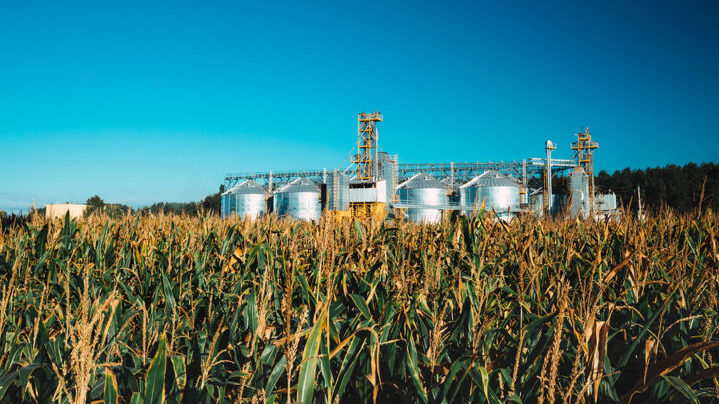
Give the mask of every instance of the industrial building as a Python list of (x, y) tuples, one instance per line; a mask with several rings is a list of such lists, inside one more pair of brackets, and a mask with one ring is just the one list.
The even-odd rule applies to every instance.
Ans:
[[(593, 165), (594, 151), (599, 147), (587, 128), (577, 134), (577, 141), (570, 146), (575, 155), (570, 159), (552, 159), (552, 151), (557, 148), (549, 139), (545, 143), (545, 157), (506, 162), (425, 163), (415, 164), (399, 163), (399, 157), (381, 150), (378, 141), (378, 124), (384, 120), (380, 112), (358, 114), (357, 144), (351, 160), (344, 168), (298, 171), (247, 173), (234, 173), (225, 175), (225, 190), (221, 198), (223, 217), (236, 216), (253, 219), (267, 213), (308, 221), (318, 220), (323, 214), (337, 218), (357, 218), (365, 220), (383, 220), (388, 217), (403, 218), (416, 223), (437, 223), (450, 214), (473, 216), (481, 210), (499, 220), (508, 220), (525, 213), (556, 216), (569, 215), (583, 218), (612, 216), (618, 213), (615, 194), (601, 195), (595, 193)], [(567, 193), (553, 193), (553, 178), (560, 176), (567, 179)], [(537, 187), (540, 178), (542, 186)]]

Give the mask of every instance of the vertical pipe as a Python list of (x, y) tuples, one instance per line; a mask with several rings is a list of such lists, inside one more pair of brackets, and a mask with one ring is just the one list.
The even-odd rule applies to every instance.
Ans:
[(393, 169), (394, 173), (394, 180), (392, 196), (392, 200), (395, 201), (397, 200), (397, 193), (396, 193), (398, 178), (398, 154), (394, 154), (394, 165)]
[(454, 169), (454, 162), (451, 162), (450, 165), (450, 184), (452, 188), (453, 190), (454, 188), (454, 180), (455, 176)]
[(272, 191), (273, 181), (272, 175), (272, 172), (271, 169), (269, 173), (268, 190), (271, 195)]
[(373, 126), (373, 131), (375, 143), (374, 146), (375, 155), (374, 159), (373, 180), (375, 181), (379, 180), (378, 169), (378, 133), (376, 124), (373, 120), (372, 124)]
[(546, 204), (548, 212), (546, 213), (551, 214), (552, 208), (552, 184), (551, 155), (551, 151), (555, 148), (550, 140), (547, 140), (545, 144), (546, 156), (546, 165), (545, 169), (546, 173), (546, 191), (547, 199)]

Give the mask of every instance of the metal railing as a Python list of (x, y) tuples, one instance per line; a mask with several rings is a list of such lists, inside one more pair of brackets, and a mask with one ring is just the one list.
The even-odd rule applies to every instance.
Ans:
[[(530, 158), (526, 160), (506, 162), (502, 161), (498, 162), (420, 163), (400, 163), (396, 165), (397, 183), (419, 173), (424, 173), (432, 175), (436, 178), (450, 178), (452, 182), (464, 182), (490, 169), (516, 178), (520, 183), (525, 184), (528, 176), (542, 174), (546, 163), (546, 158)], [(328, 171), (333, 171), (326, 169), (318, 170), (303, 170), (233, 173), (226, 174), (224, 179), (227, 190), (240, 182), (247, 179), (266, 182), (272, 185), (278, 185), (286, 183), (296, 178), (304, 177), (317, 182), (324, 182)], [(571, 159), (552, 159), (552, 173), (558, 173), (576, 167), (576, 162)], [(356, 172), (347, 169), (343, 171), (348, 174), (352, 174)]]

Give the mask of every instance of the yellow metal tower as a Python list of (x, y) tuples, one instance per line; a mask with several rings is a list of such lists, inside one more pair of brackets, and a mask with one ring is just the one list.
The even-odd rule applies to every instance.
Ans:
[(383, 120), (382, 114), (378, 112), (370, 113), (358, 113), (358, 152), (354, 160), (357, 165), (357, 180), (362, 181), (371, 181), (376, 179), (376, 159), (378, 134), (377, 131), (376, 123)]
[(577, 164), (583, 168), (588, 177), (588, 183), (590, 202), (590, 211), (594, 213), (594, 185), (593, 162), (593, 151), (599, 147), (597, 142), (592, 140), (588, 127), (585, 130), (577, 134), (578, 140), (572, 143), (571, 147), (576, 153)]

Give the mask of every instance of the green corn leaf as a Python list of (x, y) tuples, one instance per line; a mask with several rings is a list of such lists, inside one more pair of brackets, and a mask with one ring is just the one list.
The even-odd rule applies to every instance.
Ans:
[(479, 371), (481, 376), (483, 391), (487, 402), (490, 402), (489, 395), (489, 376), (487, 371), (485, 367), (483, 366), (478, 366)]
[(297, 397), (298, 403), (311, 404), (314, 392), (315, 379), (316, 375), (316, 370), (318, 362), (318, 355), (320, 343), (322, 336), (322, 331), (324, 328), (324, 322), (326, 317), (322, 315), (312, 330), (309, 336), (303, 353), (298, 380)]
[(117, 380), (113, 372), (108, 368), (105, 371), (104, 394), (103, 399), (104, 404), (118, 404), (118, 385)]
[(354, 220), (354, 226), (356, 234), (358, 238), (358, 239), (363, 240), (364, 238), (364, 234), (361, 223), (357, 220)]
[(164, 335), (160, 337), (157, 352), (151, 363), (147, 373), (146, 381), (144, 402), (148, 404), (157, 404), (164, 403), (165, 397), (165, 384), (166, 362), (165, 336)]
[(133, 393), (131, 397), (130, 404), (144, 404), (144, 403), (143, 399), (139, 393), (135, 392), (136, 393)]
[(332, 395), (334, 400), (341, 400), (347, 385), (352, 376), (355, 366), (360, 356), (359, 353), (365, 345), (364, 338), (354, 337), (353, 338), (345, 355), (337, 378), (337, 382), (334, 386), (334, 390)]
[(697, 396), (695, 392), (691, 387), (678, 377), (670, 376), (661, 376), (666, 381), (677, 391), (687, 399), (693, 403), (698, 403), (699, 401)]
[(185, 388), (186, 382), (186, 376), (185, 357), (183, 356), (175, 355), (171, 357), (173, 369), (175, 376), (175, 384), (181, 393)]
[(247, 304), (246, 309), (248, 326), (254, 333), (258, 326), (258, 315), (256, 299), (256, 295), (254, 290), (252, 290), (247, 297)]
[(417, 353), (415, 345), (412, 339), (409, 339), (407, 343), (407, 359), (408, 357), (407, 366), (408, 370), (416, 389), (416, 391), (422, 401), (426, 403), (428, 400), (426, 392), (424, 386), (420, 377), (419, 366), (417, 358)]
[(170, 312), (174, 309), (176, 303), (170, 282), (169, 282), (165, 273), (162, 273), (162, 278), (163, 290), (166, 303)]
[(17, 378), (17, 372), (12, 372), (7, 374), (0, 376), (0, 400), (2, 400), (5, 395), (10, 387), (14, 383)]
[(328, 350), (327, 344), (327, 340), (325, 338), (321, 338), (320, 347), (320, 369), (327, 388), (331, 391), (333, 382), (333, 374), (331, 369), (330, 358), (330, 354)]
[(350, 296), (357, 307), (367, 320), (372, 320), (371, 314), (367, 305), (362, 297), (356, 294), (351, 294)]
[(277, 383), (280, 379), (286, 372), (287, 358), (283, 355), (277, 363), (273, 368), (267, 381), (265, 388), (265, 393), (268, 397), (272, 395), (274, 390)]

